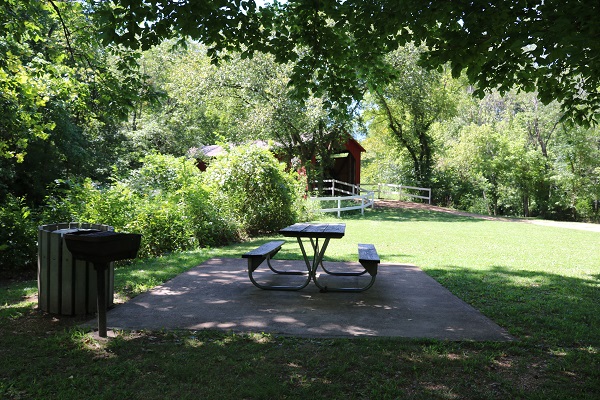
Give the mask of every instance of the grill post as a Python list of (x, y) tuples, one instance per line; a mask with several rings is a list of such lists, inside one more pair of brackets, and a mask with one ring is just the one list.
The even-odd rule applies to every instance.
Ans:
[(96, 271), (97, 297), (98, 333), (99, 337), (107, 337), (107, 323), (106, 290), (105, 271), (108, 269), (111, 262), (128, 259), (136, 257), (141, 241), (141, 234), (116, 233), (112, 231), (82, 230), (65, 234), (65, 243), (74, 258), (86, 261), (93, 264)]
[(99, 337), (107, 337), (107, 322), (106, 316), (107, 310), (105, 296), (106, 298), (105, 287), (105, 272), (109, 265), (109, 263), (95, 263), (94, 266), (97, 276), (97, 305), (98, 333)]

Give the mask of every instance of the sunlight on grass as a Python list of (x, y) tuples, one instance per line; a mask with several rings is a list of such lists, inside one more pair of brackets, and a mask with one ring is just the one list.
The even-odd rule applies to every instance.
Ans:
[[(116, 331), (116, 337), (103, 341), (95, 338), (74, 319), (71, 328), (53, 327), (56, 318), (32, 311), (36, 304), (31, 301), (37, 290), (35, 282), (12, 283), (0, 288), (0, 359), (8, 361), (0, 364), (0, 398), (91, 398), (102, 392), (105, 397), (134, 398), (197, 398), (307, 398), (424, 398), (592, 398), (597, 391), (600, 344), (600, 274), (599, 233), (498, 221), (485, 221), (424, 211), (406, 210), (369, 210), (363, 218), (358, 214), (345, 215), (342, 219), (323, 217), (324, 221), (346, 222), (346, 237), (331, 241), (326, 257), (331, 260), (357, 261), (357, 243), (374, 243), (382, 260), (382, 269), (388, 263), (415, 264), (451, 291), (506, 329), (519, 340), (503, 343), (376, 338), (347, 340), (294, 338), (263, 334), (240, 334), (218, 331)], [(264, 242), (282, 237), (270, 235), (220, 248), (198, 250), (120, 264), (115, 268), (115, 289), (123, 301), (215, 257), (236, 257)], [(277, 258), (301, 259), (297, 243), (288, 238)], [(33, 355), (23, 364), (23, 355)]]
[(29, 281), (25, 282), (21, 282), (5, 287), (0, 287), (0, 319), (16, 319), (30, 312), (33, 307), (37, 305), (37, 300), (35, 296), (37, 293), (37, 283), (34, 281)]
[(192, 251), (171, 254), (166, 256), (150, 259), (139, 259), (127, 264), (119, 266), (115, 269), (115, 289), (119, 298), (125, 301), (158, 285), (197, 265), (198, 265), (212, 257), (213, 250), (209, 249), (200, 249)]

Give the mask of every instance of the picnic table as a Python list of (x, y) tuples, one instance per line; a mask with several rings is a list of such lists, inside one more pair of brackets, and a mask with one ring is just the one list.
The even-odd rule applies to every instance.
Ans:
[[(311, 279), (322, 292), (331, 291), (364, 291), (373, 285), (377, 271), (377, 266), (380, 261), (373, 245), (359, 244), (359, 261), (365, 270), (354, 272), (334, 272), (326, 268), (323, 263), (324, 256), (331, 239), (339, 239), (344, 237), (346, 225), (342, 223), (297, 223), (281, 229), (279, 233), (286, 237), (296, 237), (306, 266), (306, 271), (280, 271), (273, 267), (270, 260), (280, 249), (285, 241), (275, 241), (267, 243), (252, 251), (243, 255), (244, 258), (248, 258), (248, 264), (249, 276), (253, 284), (262, 289), (273, 290), (299, 290), (307, 286)], [(264, 285), (256, 282), (252, 274), (255, 270), (265, 259), (269, 267), (275, 273), (285, 275), (306, 275), (306, 280), (299, 285), (293, 286), (274, 286)], [(317, 271), (319, 267), (327, 274), (335, 276), (359, 276), (368, 272), (371, 276), (370, 282), (363, 287), (331, 288), (319, 282)], [(304, 242), (307, 238), (313, 251), (308, 253)]]

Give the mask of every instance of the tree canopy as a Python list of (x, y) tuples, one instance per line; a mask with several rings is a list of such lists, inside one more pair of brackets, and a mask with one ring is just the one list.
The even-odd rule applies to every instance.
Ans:
[(0, 201), (8, 192), (20, 196), (28, 195), (29, 200), (39, 202), (44, 198), (46, 185), (58, 179), (67, 179), (75, 173), (88, 174), (96, 178), (108, 175), (120, 152), (116, 145), (123, 140), (117, 128), (122, 119), (126, 118), (133, 100), (137, 99), (143, 82), (136, 72), (118, 66), (135, 64), (135, 53), (130, 51), (109, 51), (97, 41), (93, 24), (83, 4), (78, 1), (28, 1), (0, 0), (0, 116)]
[(393, 77), (393, 72), (386, 69), (382, 57), (409, 42), (425, 45), (428, 49), (421, 57), (421, 64), (432, 69), (449, 63), (455, 77), (465, 72), (479, 95), (490, 89), (497, 89), (503, 93), (515, 86), (526, 91), (536, 90), (544, 104), (556, 100), (561, 102), (565, 118), (583, 125), (597, 124), (600, 111), (600, 32), (596, 27), (596, 17), (600, 12), (600, 3), (594, 0), (570, 0), (560, 1), (536, 0), (484, 1), (460, 0), (449, 2), (410, 0), (337, 0), (333, 1), (291, 0), (282, 3), (277, 1), (260, 6), (253, 0), (148, 0), (143, 2), (128, 0), (92, 1), (104, 40), (138, 48), (148, 48), (168, 37), (192, 38), (209, 45), (215, 61), (227, 50), (240, 50), (245, 57), (257, 51), (272, 53), (279, 62), (296, 61), (291, 83), (299, 96), (326, 91), (341, 104), (348, 104), (362, 94), (365, 79), (373, 84)]

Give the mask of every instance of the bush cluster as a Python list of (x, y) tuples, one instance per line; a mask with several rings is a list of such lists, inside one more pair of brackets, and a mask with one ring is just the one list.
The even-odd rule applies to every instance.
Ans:
[(74, 221), (112, 225), (116, 231), (141, 233), (143, 237), (139, 256), (157, 256), (165, 253), (224, 244), (251, 235), (271, 232), (298, 220), (306, 208), (303, 199), (303, 185), (296, 174), (286, 172), (283, 165), (277, 161), (269, 151), (251, 146), (233, 148), (214, 161), (203, 174), (197, 167), (195, 161), (182, 157), (156, 154), (145, 156), (141, 167), (112, 180), (110, 184), (100, 185), (88, 179), (77, 182), (68, 181), (58, 182), (52, 189), (52, 195), (47, 197), (44, 206), (36, 216), (20, 199), (10, 198), (1, 205), (0, 216), (3, 226), (12, 226), (13, 230), (1, 230), (0, 268), (21, 268), (35, 265), (37, 250), (37, 225)]
[(211, 163), (204, 176), (204, 181), (209, 189), (214, 195), (220, 213), (227, 216), (228, 220), (237, 226), (238, 232), (251, 235), (273, 232), (300, 219), (306, 208), (302, 201), (303, 189), (307, 186), (302, 183), (297, 173), (287, 173), (284, 169), (284, 165), (278, 162), (268, 150), (252, 146), (240, 146), (228, 150)]
[(235, 230), (217, 210), (211, 195), (202, 183), (201, 173), (196, 166), (194, 161), (170, 156), (155, 155), (146, 157), (143, 167), (132, 172), (121, 184), (131, 192), (131, 196), (140, 200), (135, 211), (136, 218), (129, 219), (123, 227), (129, 231), (141, 233), (147, 236), (148, 255), (158, 255), (168, 252), (217, 245), (236, 239)]
[(54, 204), (53, 215), (61, 215), (76, 221), (106, 224), (114, 227), (116, 231), (141, 233), (143, 237), (139, 256), (157, 256), (166, 253), (222, 244), (235, 239), (235, 227), (231, 226), (217, 211), (213, 204), (210, 194), (202, 183), (201, 173), (192, 160), (165, 155), (155, 154), (144, 157), (141, 169), (132, 170), (128, 175), (114, 181), (105, 187), (99, 187), (87, 178), (83, 183), (72, 186), (66, 197), (48, 202)]
[(30, 208), (25, 205), (23, 199), (8, 195), (0, 205), (0, 241), (0, 277), (6, 274), (14, 276), (15, 269), (31, 268), (35, 265), (36, 261), (37, 248), (36, 244), (37, 234), (37, 229), (35, 224), (32, 220), (32, 214)]

